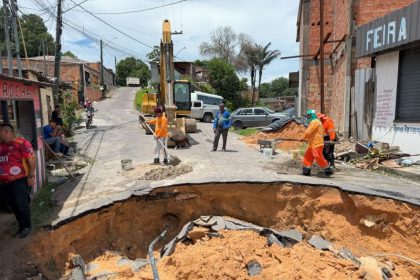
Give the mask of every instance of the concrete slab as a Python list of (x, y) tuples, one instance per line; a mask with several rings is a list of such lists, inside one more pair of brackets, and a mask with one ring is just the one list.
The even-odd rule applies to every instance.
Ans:
[(286, 182), (316, 186), (326, 186), (338, 188), (349, 192), (366, 194), (396, 199), (420, 206), (420, 182), (402, 179), (395, 176), (385, 176), (357, 169), (343, 168), (331, 178), (306, 177), (295, 174), (279, 174), (266, 166), (272, 164), (280, 164), (290, 158), (288, 154), (281, 152), (271, 159), (263, 157), (256, 147), (250, 147), (239, 140), (237, 134), (229, 133), (227, 151), (211, 152), (214, 133), (210, 123), (198, 123), (199, 133), (190, 134), (192, 146), (188, 148), (171, 151), (184, 162), (193, 166), (193, 171), (174, 178), (155, 182), (139, 180), (134, 176), (125, 176), (120, 163), (122, 159), (132, 159), (134, 166), (151, 163), (153, 159), (153, 137), (145, 134), (138, 122), (138, 114), (134, 106), (135, 88), (119, 88), (113, 92), (112, 97), (94, 105), (99, 110), (95, 115), (93, 122), (94, 128), (88, 130), (84, 129), (79, 129), (73, 139), (77, 144), (78, 152), (91, 159), (91, 164), (82, 170), (85, 174), (79, 177), (76, 182), (67, 183), (58, 189), (54, 195), (61, 208), (51, 225), (56, 225), (82, 214), (128, 198), (134, 195), (138, 196), (147, 194), (157, 188), (168, 186), (190, 184), (225, 183), (240, 182), (271, 183)]

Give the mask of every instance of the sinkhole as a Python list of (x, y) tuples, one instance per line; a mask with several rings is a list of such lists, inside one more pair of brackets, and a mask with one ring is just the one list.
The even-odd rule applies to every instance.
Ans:
[[(144, 196), (135, 196), (65, 222), (52, 229), (46, 229), (39, 232), (29, 250), (43, 274), (50, 279), (70, 279), (75, 268), (74, 259), (78, 255), (84, 262), (83, 270), (85, 279), (154, 279), (151, 266), (147, 265), (133, 269), (132, 265), (137, 260), (148, 262), (148, 246), (167, 227), (167, 234), (154, 248), (160, 279), (366, 279), (381, 272), (383, 279), (419, 279), (420, 241), (420, 212), (418, 206), (390, 199), (346, 192), (330, 187), (285, 183), (211, 183), (196, 185), (187, 185), (159, 188)], [(171, 254), (161, 258), (160, 251), (178, 235), (189, 222), (205, 217), (214, 216), (239, 220), (276, 232), (294, 230), (302, 235), (302, 240), (289, 246), (282, 246), (268, 241), (267, 234), (253, 230), (235, 230), (220, 228), (216, 233), (212, 228), (196, 225), (191, 227), (185, 238), (178, 241)], [(328, 242), (331, 248), (316, 248), (309, 242), (314, 236)], [(340, 251), (346, 249), (357, 261), (342, 257)], [(259, 273), (251, 275), (252, 269)]]

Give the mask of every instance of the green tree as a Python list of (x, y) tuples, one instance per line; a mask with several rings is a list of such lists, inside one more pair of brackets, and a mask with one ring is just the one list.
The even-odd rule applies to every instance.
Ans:
[(270, 42), (265, 46), (263, 47), (258, 45), (257, 48), (257, 53), (256, 62), (258, 69), (258, 92), (260, 92), (261, 83), (263, 71), (264, 67), (271, 63), (271, 62), (279, 56), (280, 56), (280, 51), (278, 50), (269, 50), (269, 48), (271, 44), (271, 42)]
[(75, 54), (70, 51), (67, 51), (65, 52), (61, 55), (66, 56), (73, 58), (74, 59), (78, 59), (78, 58)]
[(141, 86), (145, 86), (149, 80), (151, 76), (151, 72), (149, 68), (145, 63), (140, 60), (133, 57), (129, 57), (119, 61), (116, 68), (117, 80), (118, 85), (125, 86), (127, 77), (136, 77), (140, 78)]
[(284, 91), (288, 88), (289, 83), (287, 78), (283, 77), (282, 77), (272, 80), (271, 85), (271, 92), (270, 97), (276, 97), (283, 96)]
[(240, 88), (240, 81), (232, 65), (231, 65), (224, 60), (215, 58), (208, 61), (207, 66), (209, 71), (210, 81), (211, 86), (214, 88), (217, 94), (222, 96), (226, 99), (234, 103), (236, 101), (240, 98), (239, 92)]
[[(27, 51), (28, 57), (38, 56), (42, 54), (42, 42), (44, 42), (46, 54), (54, 54), (54, 40), (52, 36), (45, 25), (42, 18), (37, 15), (33, 14), (25, 15), (19, 18), (22, 28), (23, 35)], [(0, 37), (3, 43), (5, 37), (4, 28), (4, 11), (2, 7), (0, 10)], [(19, 37), (20, 45), (20, 53), (21, 57), (25, 57), (24, 48), (20, 28), (18, 28)], [(14, 42), (11, 47), (14, 49)], [(12, 34), (11, 29), (9, 34)]]
[(271, 97), (271, 83), (262, 83), (260, 86), (260, 88), (259, 93), (261, 98), (266, 98)]
[(150, 62), (151, 61), (160, 61), (160, 47), (158, 46), (154, 46), (152, 51), (150, 52), (146, 55)]

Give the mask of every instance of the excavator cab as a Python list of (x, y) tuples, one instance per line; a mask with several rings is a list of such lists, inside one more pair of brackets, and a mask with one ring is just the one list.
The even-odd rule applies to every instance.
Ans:
[(176, 107), (176, 111), (177, 115), (182, 116), (189, 116), (191, 112), (191, 85), (189, 81), (174, 81), (173, 88), (173, 96), (174, 104)]

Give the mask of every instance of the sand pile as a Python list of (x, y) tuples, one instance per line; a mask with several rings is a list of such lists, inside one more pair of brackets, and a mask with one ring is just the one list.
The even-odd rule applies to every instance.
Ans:
[[(189, 233), (190, 243), (178, 243), (174, 253), (170, 256), (158, 260), (157, 268), (161, 280), (196, 279), (367, 279), (365, 267), (360, 267), (350, 260), (340, 258), (329, 251), (324, 251), (314, 248), (306, 242), (299, 243), (290, 248), (283, 248), (275, 244), (270, 246), (267, 243), (267, 238), (249, 230), (235, 231), (223, 230), (219, 232), (217, 237), (209, 237), (205, 228), (195, 228)], [(113, 271), (108, 279), (148, 279), (153, 280), (153, 273), (149, 264), (134, 273), (129, 267), (122, 265), (115, 265), (122, 260), (120, 256), (108, 253), (92, 261), (99, 270)], [(404, 267), (395, 267), (389, 270), (395, 279), (416, 279), (417, 276)], [(251, 276), (252, 271), (248, 268), (251, 263), (256, 263), (258, 267), (256, 275)], [(375, 264), (371, 267), (386, 267), (385, 263), (379, 263), (373, 259)], [(156, 251), (154, 256), (158, 258), (159, 252)]]
[[(291, 121), (279, 130), (272, 132), (260, 132), (254, 135), (249, 136), (241, 138), (241, 140), (250, 145), (257, 145), (257, 140), (271, 140), (280, 138), (295, 139), (297, 140), (302, 138), (306, 129), (305, 126), (294, 121)], [(276, 146), (276, 148), (287, 151), (297, 149), (305, 144), (300, 142), (288, 141), (280, 141)]]

